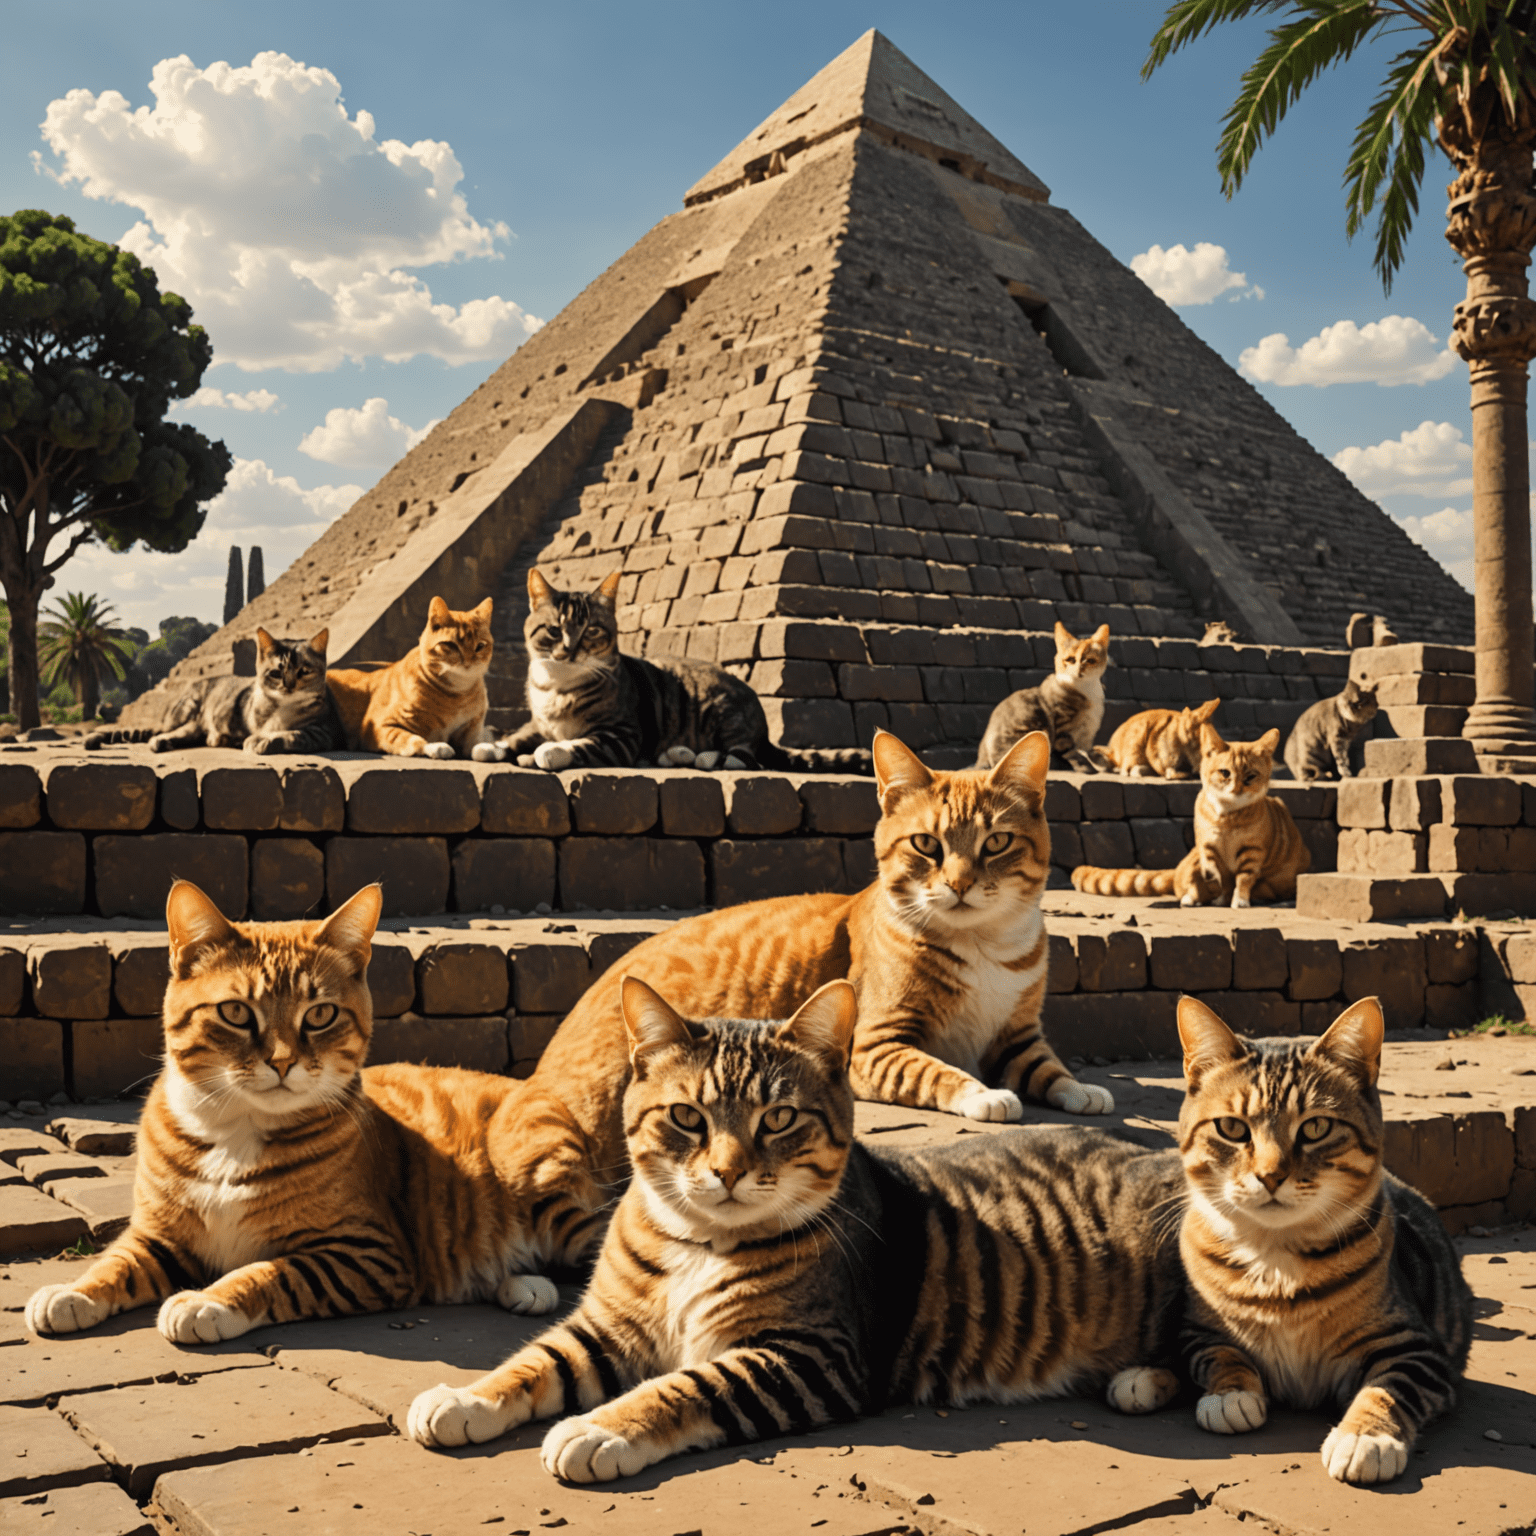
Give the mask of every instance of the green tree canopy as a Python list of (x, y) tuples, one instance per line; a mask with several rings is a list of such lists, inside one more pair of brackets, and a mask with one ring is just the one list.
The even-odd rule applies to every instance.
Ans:
[(52, 688), (63, 682), (72, 689), (86, 719), (94, 718), (104, 685), (123, 680), (134, 650), (124, 643), (126, 637), (116, 626), (116, 616), (112, 608), (97, 596), (73, 591), (54, 604), (41, 623), (39, 633), (44, 685)]

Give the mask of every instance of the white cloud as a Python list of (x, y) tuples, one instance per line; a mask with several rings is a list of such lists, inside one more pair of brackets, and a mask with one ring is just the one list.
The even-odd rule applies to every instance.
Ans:
[(281, 408), (280, 397), (267, 389), (257, 389), (241, 393), (224, 391), (210, 386), (203, 386), (187, 399), (172, 402), (170, 410), (183, 412), (208, 409), (226, 409), (241, 412), (267, 413)]
[(1474, 590), (1473, 516), (1471, 512), (1448, 506), (1424, 517), (1406, 516), (1396, 519), (1409, 536), (1424, 547), (1468, 591)]
[(1449, 347), (1441, 349), (1436, 337), (1421, 322), (1410, 317), (1391, 315), (1361, 327), (1346, 319), (1329, 326), (1297, 348), (1291, 348), (1287, 335), (1275, 332), (1241, 353), (1238, 366), (1253, 380), (1285, 386), (1308, 385), (1319, 387), (1342, 383), (1374, 383), (1380, 386), (1426, 383), (1446, 376), (1459, 362)]
[(216, 359), (248, 369), (326, 370), (369, 355), (399, 361), (424, 353), (452, 363), (503, 358), (542, 323), (513, 302), (493, 295), (455, 306), (434, 302), (428, 287), (406, 269), (493, 256), (509, 230), (474, 220), (460, 191), (463, 170), (447, 142), (376, 140), (374, 118), (364, 110), (349, 118), (334, 74), (267, 51), (242, 68), (219, 62), (201, 70), (185, 55), (156, 64), (149, 85), (155, 104), (134, 109), (120, 92), (77, 89), (49, 103), (42, 131), (58, 165), (39, 164), (63, 184), (78, 183), (85, 195), (130, 205), (144, 215), (118, 242), (155, 268), (163, 287), (186, 296), (215, 342)]
[(1246, 274), (1229, 270), (1227, 252), (1224, 247), (1208, 242), (1199, 242), (1190, 250), (1180, 243), (1166, 249), (1156, 244), (1130, 260), (1131, 268), (1159, 297), (1172, 306), (1188, 306), (1209, 304), (1222, 294), (1234, 290), (1232, 298), (1251, 297), (1263, 299), (1264, 289), (1247, 283)]
[(417, 430), (389, 414), (387, 399), (373, 396), (359, 408), (334, 408), (327, 413), (325, 421), (305, 435), (299, 445), (300, 451), (315, 459), (351, 469), (367, 469), (377, 476), (424, 438), (436, 424), (436, 420)]
[(1430, 497), (1454, 497), (1469, 494), (1472, 488), (1471, 470), (1472, 450), (1459, 429), (1448, 423), (1425, 421), (1414, 429), (1369, 447), (1347, 447), (1334, 455), (1332, 461), (1368, 496), (1415, 495)]

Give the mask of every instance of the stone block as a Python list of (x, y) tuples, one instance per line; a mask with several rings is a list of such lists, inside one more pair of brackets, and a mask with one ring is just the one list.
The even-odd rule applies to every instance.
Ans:
[(97, 1157), (126, 1158), (134, 1154), (137, 1127), (119, 1121), (63, 1116), (48, 1122), (48, 1132), (64, 1142), (74, 1152)]
[(271, 837), (254, 840), (251, 850), (251, 917), (260, 920), (292, 920), (317, 914), (325, 895), (325, 858), (320, 848), (308, 838)]
[(483, 832), (492, 835), (559, 837), (569, 832), (571, 824), (567, 796), (559, 778), (536, 769), (500, 769), (487, 775), (484, 782), (480, 825)]
[(55, 1488), (43, 1493), (0, 1500), (0, 1527), (16, 1536), (156, 1536), (154, 1524), (122, 1490), (109, 1481)]
[(1052, 822), (1077, 822), (1083, 818), (1081, 794), (1076, 784), (1063, 777), (1051, 776), (1047, 781), (1044, 808), (1048, 820)]
[(333, 911), (366, 884), (377, 882), (383, 885), (384, 916), (427, 915), (446, 910), (450, 879), (450, 866), (446, 840), (439, 837), (369, 837), (332, 836), (325, 845), (327, 900)]
[(1082, 845), (1082, 861), (1091, 866), (1113, 868), (1127, 867), (1134, 864), (1136, 855), (1132, 831), (1124, 820), (1117, 821), (1083, 822), (1079, 828)]
[(1476, 1023), (1483, 1013), (1479, 987), (1475, 981), (1456, 984), (1439, 984), (1432, 982), (1426, 987), (1424, 1021), (1426, 1026), (1438, 1029), (1465, 1029)]
[(1410, 739), (1430, 737), (1458, 737), (1466, 721), (1467, 711), (1462, 708), (1439, 705), (1397, 705), (1385, 708), (1383, 712), (1393, 731), (1401, 738)]
[(405, 836), (469, 832), (481, 823), (481, 801), (475, 773), (467, 767), (452, 767), (436, 762), (400, 759), (377, 764), (347, 764), (340, 774), (347, 793), (347, 831)]
[(640, 929), (630, 931), (612, 930), (590, 934), (587, 946), (590, 961), (591, 973), (594, 977), (600, 976), (638, 945), (651, 936), (649, 931)]
[(118, 1176), (72, 1179), (54, 1183), (48, 1192), (79, 1213), (86, 1222), (93, 1241), (98, 1246), (104, 1246), (127, 1230), (133, 1211), (135, 1182), (131, 1173)]
[(159, 1017), (169, 976), (167, 947), (166, 942), (130, 943), (124, 935), (113, 940), (114, 969), (113, 974), (114, 1010), (118, 1015)]
[(1344, 998), (1350, 1003), (1371, 995), (1380, 999), (1389, 1029), (1415, 1027), (1422, 1023), (1424, 1012), (1424, 995), (1428, 982), (1424, 943), (1418, 935), (1347, 942), (1341, 947)]
[(64, 1026), (56, 1020), (21, 1017), (0, 1018), (0, 1099), (13, 1103), (24, 1098), (43, 1101), (65, 1090)]
[(1389, 825), (1388, 798), (1392, 790), (1390, 781), (1379, 778), (1356, 778), (1339, 782), (1335, 812), (1339, 828), (1386, 829)]
[(0, 829), (18, 829), (34, 826), (41, 817), (41, 784), (36, 770), (29, 764), (0, 764)]
[(166, 825), (178, 831), (192, 831), (199, 826), (201, 819), (201, 807), (197, 789), (197, 773), (191, 768), (163, 770), (160, 779), (160, 818)]
[(1340, 992), (1343, 982), (1342, 958), (1336, 942), (1330, 939), (1290, 938), (1285, 941), (1289, 974), (1288, 995), (1293, 999), (1301, 1001), (1331, 999)]
[(109, 1169), (100, 1159), (71, 1151), (24, 1155), (18, 1158), (15, 1166), (29, 1182), (59, 1198), (59, 1191), (53, 1187), (70, 1180), (84, 1178), (101, 1179), (107, 1176)]
[(1514, 1171), (1514, 1136), (1502, 1113), (1493, 1109), (1453, 1115), (1441, 1114), (1387, 1122), (1383, 1158), (1389, 1170), (1415, 1187), (1437, 1206), (1474, 1204), (1483, 1201), (1501, 1201), (1508, 1192)]
[(280, 772), (272, 767), (252, 764), (231, 767), (219, 766), (204, 769), (198, 777), (203, 826), (216, 830), (263, 831), (278, 829), (281, 821), (284, 797)]
[(1085, 777), (1080, 786), (1080, 793), (1083, 818), (1089, 820), (1122, 820), (1126, 814), (1122, 785), (1116, 779), (1096, 777)]
[(1309, 871), (1315, 873), (1331, 873), (1337, 870), (1338, 845), (1341, 832), (1331, 820), (1315, 819), (1297, 819), (1296, 825), (1303, 842), (1306, 846), (1310, 857)]
[(1077, 955), (1070, 936), (1059, 932), (1049, 932), (1048, 991), (1056, 993), (1070, 993), (1077, 989), (1079, 976)]
[(1131, 817), (1127, 820), (1134, 846), (1134, 863), (1139, 867), (1147, 869), (1162, 869), (1175, 867), (1187, 852), (1183, 826), (1169, 817)]
[(430, 946), (417, 962), (417, 986), (422, 1014), (466, 1016), (505, 1012), (509, 1002), (508, 958), (502, 949), (486, 942), (438, 942)]
[(65, 762), (52, 763), (43, 773), (49, 818), (55, 827), (68, 830), (129, 832), (145, 830), (154, 818), (157, 789), (156, 773), (149, 765), (111, 762)]
[(1433, 872), (1474, 871), (1480, 867), (1483, 828), (1473, 826), (1459, 827), (1446, 822), (1429, 827), (1427, 835), (1427, 869)]
[(377, 935), (371, 948), (367, 977), (376, 1019), (400, 1016), (411, 1010), (415, 1003), (415, 959), (407, 944)]
[(580, 999), (594, 975), (587, 951), (576, 937), (554, 938), (511, 946), (514, 1003), (518, 1014), (565, 1014)]
[(1069, 871), (1086, 862), (1083, 851), (1079, 824), (1054, 824), (1049, 827), (1052, 863)]
[(1371, 739), (1364, 743), (1365, 775), (1372, 778), (1391, 778), (1437, 774), (1474, 774), (1477, 770), (1476, 754), (1471, 742), (1459, 737), (1429, 737), (1421, 738)]
[(713, 903), (717, 908), (769, 897), (842, 890), (844, 878), (841, 841), (833, 838), (808, 837), (789, 839), (721, 839), (710, 849)]
[(1419, 673), (1384, 676), (1376, 679), (1377, 704), (1382, 707), (1429, 705), (1470, 706), (1476, 699), (1476, 684), (1473, 675), (1462, 673)]
[(1506, 872), (1502, 873), (1444, 873), (1433, 877), (1441, 883), (1447, 911), (1471, 916), (1511, 912), (1527, 916), (1536, 916), (1536, 874)]
[(76, 1097), (113, 1098), (146, 1091), (159, 1070), (164, 1047), (162, 1024), (158, 1017), (78, 1021), (70, 1027), (71, 1076)]
[(1077, 935), (1075, 943), (1079, 987), (1086, 992), (1138, 991), (1148, 985), (1147, 947), (1140, 930), (1112, 930), (1106, 934), (1088, 933)]
[(84, 908), (86, 879), (86, 839), (78, 832), (17, 831), (0, 833), (0, 915), (42, 916), (79, 914)]
[(785, 657), (833, 662), (862, 662), (867, 659), (865, 645), (860, 631), (856, 626), (831, 622), (817, 622), (794, 619), (770, 619), (761, 625), (758, 642), (758, 655), (766, 658)]
[[(1518, 932), (1510, 935), (1500, 947), (1500, 956), (1509, 979), (1517, 983), (1536, 983), (1536, 934)], [(1462, 978), (1433, 975), (1433, 959), (1431, 959), (1431, 980), (1454, 980)], [(1474, 952), (1476, 947), (1474, 934)]]
[(1337, 846), (1337, 863), (1339, 873), (1388, 876), (1420, 873), (1428, 869), (1428, 835), (1421, 832), (1399, 832), (1351, 828), (1340, 831)]
[(1181, 1052), (1176, 1024), (1177, 993), (1162, 991), (1143, 991), (1126, 994), (1081, 992), (1048, 995), (1042, 1018), (1046, 1038), (1064, 1059), (1073, 1056), (1142, 1059), (1176, 1059)]
[(1248, 1038), (1297, 1035), (1302, 1029), (1302, 1004), (1285, 998), (1279, 991), (1261, 990), (1248, 991), (1226, 990), (1199, 994), (1199, 998), (1236, 1032)]
[(1442, 821), (1441, 782), (1438, 778), (1401, 778), (1392, 781), (1389, 793), (1389, 825), (1394, 831), (1425, 831)]
[(868, 778), (836, 778), (828, 776), (802, 779), (799, 783), (798, 792), (805, 811), (804, 825), (808, 831), (829, 835), (866, 836), (872, 833), (881, 815), (875, 780)]
[(705, 860), (698, 844), (680, 839), (625, 837), (617, 838), (571, 837), (560, 842), (558, 856), (560, 905), (563, 910), (642, 910), (658, 908), (686, 910), (706, 904)]
[(1459, 826), (1514, 826), (1520, 822), (1522, 810), (1522, 786), (1518, 780), (1479, 775), (1449, 777), (1442, 781), (1443, 822)]
[(1365, 874), (1305, 874), (1298, 878), (1297, 909), (1298, 916), (1345, 922), (1372, 922), (1422, 918), (1441, 918), (1445, 915), (1446, 893), (1439, 879), (1431, 875), (1381, 879)]
[(1421, 935), (1425, 953), (1427, 981), (1439, 984), (1458, 984), (1474, 980), (1479, 973), (1479, 940), (1477, 930), (1469, 926), (1431, 929)]
[(842, 839), (842, 851), (844, 874), (844, 890), (850, 892), (861, 891), (876, 881), (879, 873), (872, 840), (865, 838)]
[(1286, 987), (1289, 976), (1289, 964), (1286, 941), (1281, 929), (1237, 927), (1232, 930), (1232, 987), (1238, 990), (1281, 990)]
[(103, 917), (123, 916), (163, 920), (167, 895), (175, 878), (192, 880), (232, 921), (246, 916), (249, 858), (247, 840), (238, 834), (218, 833), (188, 834), (174, 833), (130, 836), (111, 834), (92, 839), (96, 904)]
[(340, 776), (332, 766), (292, 765), (279, 769), (282, 792), (282, 804), (278, 825), (282, 831), (308, 833), (341, 831), (345, 825), (346, 793)]
[(1226, 933), (1183, 934), (1154, 932), (1148, 936), (1150, 956), (1150, 985), (1156, 989), (1193, 993), (1226, 991), (1232, 985), (1233, 965), (1233, 947)]
[(368, 1058), (372, 1066), (400, 1062), (501, 1074), (510, 1066), (505, 1015), (461, 1017), (426, 1017), (413, 1012), (380, 1021), (376, 1024)]
[(18, 948), (0, 947), (0, 1017), (14, 1015), (20, 1012), (25, 993), (27, 970), (27, 960), (24, 951)]
[(37, 1013), (60, 1019), (105, 1019), (110, 1009), (112, 974), (112, 956), (107, 942), (61, 939), (48, 944), (33, 946), (29, 956), (33, 1003)]
[(1407, 643), (1387, 646), (1364, 647), (1352, 651), (1349, 657), (1349, 675), (1360, 683), (1407, 674), (1430, 673), (1474, 673), (1473, 649), (1432, 644)]
[(658, 812), (657, 788), (654, 779), (644, 774), (622, 769), (581, 769), (560, 774), (559, 779), (567, 792), (575, 832), (611, 836), (640, 834), (649, 831), (656, 823)]
[(24, 1254), (56, 1252), (88, 1235), (88, 1225), (78, 1212), (27, 1184), (0, 1185), (0, 1258), (13, 1258)]
[(792, 780), (781, 775), (766, 773), (727, 773), (719, 776), (724, 799), (726, 821), (730, 832), (742, 836), (778, 836), (799, 830), (803, 813), (802, 800)]
[(518, 1015), (510, 1016), (507, 1023), (508, 1048), (513, 1076), (528, 1076), (553, 1038), (562, 1020), (562, 1015)]
[(456, 911), (486, 911), (497, 905), (517, 912), (531, 912), (541, 903), (554, 904), (556, 893), (556, 844), (548, 838), (474, 838), (463, 839), (452, 851), (453, 907)]
[(799, 698), (763, 698), (761, 702), (768, 722), (770, 737), (786, 748), (805, 747), (842, 747), (862, 744), (856, 738), (851, 704), (842, 700)]
[(110, 1478), (107, 1466), (62, 1419), (46, 1408), (7, 1405), (0, 1408), (0, 1444), (19, 1448), (0, 1465), (0, 1499), (10, 1499), (22, 1494), (39, 1495), (49, 1490), (105, 1482)]
[(664, 835), (674, 837), (711, 838), (720, 836), (725, 830), (724, 796), (720, 785), (713, 776), (683, 771), (663, 777), (657, 785), (660, 827)]

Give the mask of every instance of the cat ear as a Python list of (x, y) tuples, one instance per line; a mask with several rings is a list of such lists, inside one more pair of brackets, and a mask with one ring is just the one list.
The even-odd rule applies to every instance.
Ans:
[(915, 753), (893, 734), (877, 728), (872, 743), (873, 764), (877, 781), (877, 793), (884, 809), (887, 794), (896, 789), (920, 789), (928, 787), (933, 782), (933, 774)]
[(470, 611), (470, 616), (477, 626), (489, 626), (492, 616), (494, 600), (490, 597), (486, 597), (483, 601)]
[(1110, 638), (1110, 626), (1104, 622), (1094, 633), (1090, 638), (1093, 643), (1101, 647), (1107, 648)]
[(535, 569), (529, 569), (527, 584), (528, 595), (531, 605), (536, 608), (550, 601), (553, 590), (547, 580)]
[(1255, 746), (1268, 755), (1272, 756), (1280, 741), (1280, 732), (1278, 728), (1271, 728), (1258, 739)]
[(1218, 731), (1207, 722), (1202, 722), (1200, 730), (1200, 740), (1203, 754), (1217, 754), (1226, 750), (1227, 744)]
[(688, 1045), (693, 1037), (686, 1021), (651, 987), (637, 978), (626, 975), (621, 982), (621, 1010), (629, 1045), (630, 1060), (638, 1069), (644, 1054), (672, 1045)]
[(363, 887), (323, 922), (315, 936), (316, 943), (350, 956), (357, 960), (359, 973), (367, 965), (371, 951), (371, 942), (382, 912), (382, 887), (376, 883)]
[(167, 900), (166, 915), (172, 970), (179, 977), (186, 978), (198, 953), (210, 947), (239, 940), (239, 935), (212, 900), (200, 889), (189, 881), (177, 880), (172, 884)]
[(323, 657), (327, 650), (329, 634), (328, 628), (324, 628), (308, 640), (308, 647)]
[(441, 628), (448, 627), (452, 621), (452, 612), (441, 596), (434, 596), (429, 604), (428, 619), (428, 626), (434, 628)]
[(825, 984), (804, 1003), (789, 1020), (780, 1025), (775, 1032), (778, 1037), (821, 1057), (840, 1070), (847, 1067), (857, 1016), (857, 992), (848, 981), (839, 979)]
[(987, 781), (989, 786), (1006, 782), (1023, 783), (1038, 796), (1044, 795), (1050, 756), (1050, 742), (1045, 733), (1037, 730), (1025, 734), (990, 771)]
[(621, 566), (609, 574), (600, 584), (594, 593), (595, 597), (612, 606), (616, 605), (617, 592), (622, 578), (623, 570)]
[(1182, 996), (1177, 1007), (1177, 1024), (1183, 1050), (1185, 1076), (1189, 1089), (1193, 1092), (1203, 1072), (1224, 1062), (1240, 1060), (1249, 1053), (1241, 1039), (1205, 1004), (1192, 997)]
[(1380, 1002), (1376, 997), (1367, 997), (1354, 1003), (1339, 1017), (1310, 1049), (1307, 1055), (1328, 1057), (1364, 1081), (1366, 1085), (1374, 1085), (1378, 1077), (1384, 1032), (1384, 1018)]
[(256, 635), (259, 653), (264, 656), (274, 649), (275, 643), (272, 636), (262, 627), (257, 626)]
[(1054, 629), (1055, 641), (1058, 652), (1068, 649), (1077, 643), (1075, 639), (1062, 622), (1058, 620), (1055, 624)]
[(1194, 708), (1193, 712), (1195, 720), (1203, 724), (1209, 721), (1221, 704), (1221, 698), (1215, 697)]

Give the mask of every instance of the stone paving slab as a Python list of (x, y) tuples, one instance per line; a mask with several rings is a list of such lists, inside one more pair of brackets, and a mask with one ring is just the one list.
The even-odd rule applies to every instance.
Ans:
[(41, 1191), (26, 1184), (8, 1184), (0, 1187), (0, 1255), (55, 1250), (68, 1246), (89, 1233), (88, 1225), (81, 1215)]
[(0, 1500), (0, 1530), (18, 1536), (156, 1536), (154, 1524), (119, 1487), (108, 1482)]
[(131, 1496), (146, 1499), (159, 1476), (170, 1470), (298, 1449), (324, 1438), (334, 1440), (388, 1434), (388, 1426), (372, 1414), (307, 1377), (268, 1366), (261, 1369), (240, 1370), (173, 1383), (155, 1383), (60, 1398), (59, 1411), (125, 1481)]
[(111, 1177), (70, 1180), (51, 1188), (50, 1192), (79, 1213), (88, 1223), (93, 1243), (103, 1248), (127, 1228), (133, 1209), (134, 1180), (132, 1176)]
[(23, 1408), (0, 1406), (0, 1498), (41, 1493), (49, 1489), (105, 1481), (110, 1476), (107, 1466), (59, 1415), (45, 1408)]
[[(127, 1157), (134, 1153), (136, 1114), (131, 1119), (119, 1113), (108, 1114), (98, 1111), (90, 1117), (61, 1116), (48, 1123), (47, 1131), (61, 1140), (74, 1152), (99, 1157)], [(111, 1111), (133, 1108), (125, 1105), (105, 1107)]]

